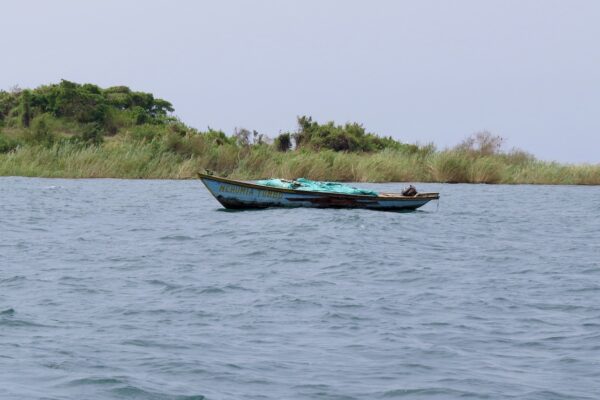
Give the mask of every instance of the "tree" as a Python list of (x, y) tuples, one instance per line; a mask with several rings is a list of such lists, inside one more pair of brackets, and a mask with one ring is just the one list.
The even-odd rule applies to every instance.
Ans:
[(290, 133), (282, 133), (277, 137), (275, 138), (274, 145), (275, 149), (282, 152), (286, 152), (290, 150), (292, 145), (291, 137)]
[(29, 90), (24, 90), (21, 95), (21, 122), (24, 127), (29, 127), (32, 118), (31, 105), (31, 94)]
[(472, 135), (455, 147), (455, 150), (476, 155), (486, 156), (499, 153), (505, 141), (505, 139), (500, 136), (493, 135), (488, 131), (481, 131)]
[(251, 133), (248, 129), (242, 128), (235, 128), (234, 133), (234, 137), (236, 138), (237, 144), (243, 147), (246, 147), (250, 145), (250, 139)]

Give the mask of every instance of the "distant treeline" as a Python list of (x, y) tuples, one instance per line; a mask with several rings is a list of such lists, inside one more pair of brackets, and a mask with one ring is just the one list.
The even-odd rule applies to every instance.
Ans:
[(504, 183), (600, 184), (600, 165), (573, 166), (540, 161), (522, 150), (503, 151), (503, 139), (488, 132), (474, 134), (452, 149), (437, 150), (433, 144), (421, 145), (403, 143), (395, 139), (368, 132), (358, 122), (338, 125), (333, 122), (321, 124), (307, 116), (298, 116), (296, 131), (281, 133), (272, 139), (256, 131), (240, 128), (228, 136), (222, 131), (210, 129), (202, 131), (189, 127), (172, 115), (173, 105), (148, 93), (134, 91), (125, 86), (102, 88), (92, 84), (79, 84), (63, 80), (59, 84), (44, 85), (32, 90), (14, 88), (9, 91), (0, 91), (0, 175), (67, 177), (181, 178), (193, 177), (196, 171), (205, 168), (223, 175), (248, 179), (275, 177), (291, 178), (304, 177), (315, 179), (351, 181), (406, 181)]
[[(107, 136), (113, 136), (119, 133), (135, 131), (134, 135), (155, 138), (168, 130), (182, 134), (208, 135), (217, 145), (234, 144), (241, 146), (271, 144), (271, 140), (260, 134), (243, 129), (237, 130), (232, 138), (219, 131), (200, 132), (189, 128), (168, 113), (175, 111), (170, 102), (154, 97), (151, 93), (136, 92), (125, 86), (117, 86), (104, 89), (92, 84), (79, 84), (63, 80), (59, 84), (45, 85), (33, 90), (21, 90), (16, 88), (11, 91), (0, 91), (0, 127), (5, 127), (7, 131), (21, 131), (25, 143), (51, 144), (57, 140), (66, 138), (97, 143)], [(336, 125), (332, 122), (322, 125), (305, 116), (298, 118), (299, 131), (280, 134), (272, 143), (277, 150), (288, 151), (293, 147), (320, 150), (328, 149), (336, 151), (363, 152), (373, 152), (388, 149), (418, 150), (416, 146), (403, 144), (389, 137), (382, 137), (366, 132), (362, 125), (355, 123)], [(13, 135), (16, 141), (20, 135)]]

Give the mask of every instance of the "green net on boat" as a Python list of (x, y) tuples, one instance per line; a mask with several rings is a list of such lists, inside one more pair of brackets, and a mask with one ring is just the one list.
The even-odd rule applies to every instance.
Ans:
[(313, 181), (305, 178), (300, 178), (292, 181), (290, 180), (276, 179), (260, 180), (256, 182), (258, 184), (273, 187), (289, 189), (323, 192), (347, 194), (359, 195), (378, 196), (378, 193), (372, 190), (355, 188), (351, 186), (336, 182)]

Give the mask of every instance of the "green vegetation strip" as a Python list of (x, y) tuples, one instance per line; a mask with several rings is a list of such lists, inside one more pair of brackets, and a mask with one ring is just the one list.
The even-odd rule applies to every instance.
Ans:
[(412, 181), (429, 182), (567, 184), (600, 185), (600, 165), (569, 165), (540, 161), (520, 150), (502, 151), (502, 139), (485, 132), (474, 135), (452, 149), (437, 151), (433, 145), (417, 146), (369, 133), (359, 124), (336, 125), (332, 122), (320, 125), (309, 117), (298, 117), (298, 130), (282, 133), (272, 141), (255, 131), (237, 130), (231, 137), (213, 129), (203, 132), (187, 126), (170, 114), (173, 110), (172, 104), (147, 93), (135, 92), (124, 86), (102, 89), (95, 85), (63, 81), (58, 84), (42, 86), (33, 90), (0, 91), (0, 175), (81, 178), (194, 178), (196, 170), (209, 169), (220, 175), (243, 179), (256, 179), (276, 177), (290, 179), (301, 177), (317, 180), (368, 182)]

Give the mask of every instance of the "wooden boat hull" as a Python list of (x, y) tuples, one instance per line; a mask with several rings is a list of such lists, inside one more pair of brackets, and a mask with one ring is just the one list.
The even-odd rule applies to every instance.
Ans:
[(203, 174), (198, 174), (201, 180), (214, 197), (225, 207), (229, 209), (252, 209), (274, 207), (302, 207), (325, 208), (362, 208), (379, 210), (402, 211), (414, 210), (439, 197), (438, 193), (426, 193), (415, 196), (387, 195), (374, 196), (362, 195), (353, 195), (319, 192), (304, 191), (263, 186), (248, 182), (239, 181)]

